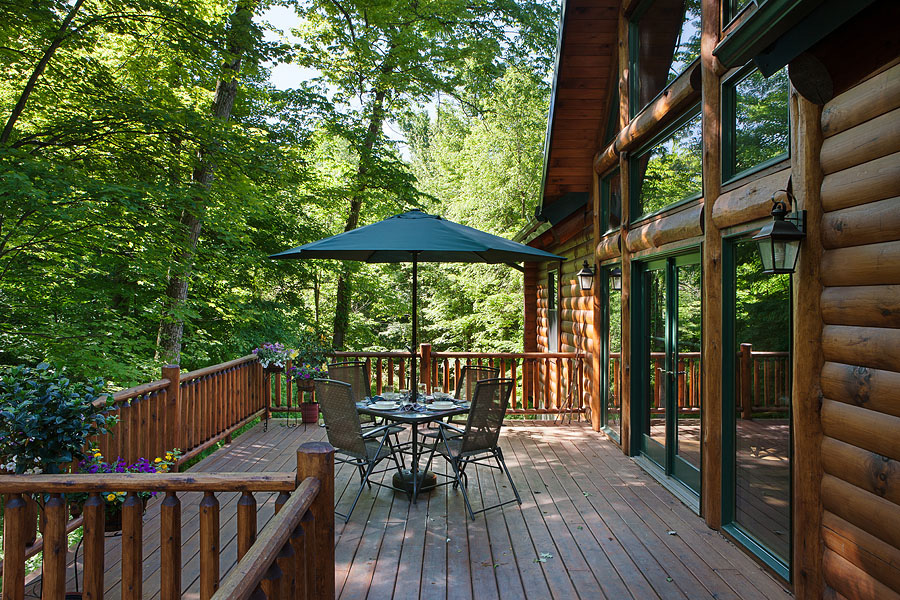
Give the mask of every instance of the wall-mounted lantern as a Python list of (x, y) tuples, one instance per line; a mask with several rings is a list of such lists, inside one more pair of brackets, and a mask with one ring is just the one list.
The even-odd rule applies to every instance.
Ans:
[(622, 291), (622, 271), (620, 267), (616, 267), (616, 268), (609, 272), (609, 286), (611, 291)]
[[(759, 252), (763, 267), (763, 273), (770, 274), (789, 274), (794, 272), (799, 253), (800, 242), (805, 236), (805, 223), (806, 211), (801, 211), (788, 214), (786, 206), (784, 202), (776, 200), (774, 194), (772, 198), (773, 206), (771, 213), (773, 221), (764, 226), (752, 239), (757, 242)], [(791, 201), (792, 207), (795, 203), (793, 196), (786, 190), (778, 190), (784, 192)]]
[(586, 260), (584, 260), (582, 269), (576, 274), (582, 291), (590, 291), (593, 287), (594, 271), (588, 264)]

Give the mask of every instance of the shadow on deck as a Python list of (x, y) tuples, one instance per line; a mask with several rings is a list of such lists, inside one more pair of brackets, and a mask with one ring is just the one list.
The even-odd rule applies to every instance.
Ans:
[[(410, 504), (407, 497), (377, 486), (364, 493), (349, 523), (336, 522), (336, 587), (338, 597), (350, 599), (415, 598), (582, 598), (586, 599), (717, 598), (786, 598), (785, 590), (740, 550), (714, 531), (599, 434), (582, 424), (555, 426), (518, 424), (505, 427), (500, 443), (524, 504), (512, 504), (469, 519), (460, 492), (446, 485)], [(297, 448), (302, 442), (324, 440), (324, 430), (314, 426), (287, 427), (275, 420), (265, 433), (261, 424), (193, 467), (192, 471), (294, 471)], [(183, 520), (183, 585), (186, 598), (199, 598), (198, 494), (185, 494)], [(144, 598), (159, 597), (159, 501), (152, 501), (144, 517)], [(221, 569), (223, 578), (236, 562), (236, 494), (218, 494), (221, 505)], [(474, 505), (511, 496), (505, 477), (489, 469), (480, 469), (477, 477), (470, 475), (469, 488)], [(106, 596), (120, 597), (121, 548), (114, 537), (106, 542)], [(339, 509), (346, 509), (357, 489), (357, 471), (344, 467), (335, 474)], [(257, 494), (260, 530), (274, 512), (275, 494)], [(76, 589), (71, 562), (68, 589)], [(40, 595), (33, 582), (28, 591)]]

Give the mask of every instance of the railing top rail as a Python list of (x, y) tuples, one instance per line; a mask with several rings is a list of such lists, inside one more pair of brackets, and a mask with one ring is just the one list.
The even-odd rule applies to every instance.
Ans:
[(236, 367), (243, 364), (256, 361), (257, 356), (250, 354), (230, 361), (207, 367), (179, 375), (182, 383)]
[(580, 352), (524, 352), (518, 353), (496, 352), (436, 352), (432, 352), (432, 357), (439, 358), (504, 358), (508, 359), (525, 358), (539, 359), (546, 358), (585, 358), (587, 354)]
[(418, 357), (419, 353), (412, 353), (400, 351), (334, 351), (329, 355), (336, 357), (359, 357), (382, 358), (386, 357), (401, 358), (410, 358), (414, 356)]
[(159, 491), (187, 492), (192, 491), (229, 492), (292, 492), (295, 488), (295, 477), (294, 473), (264, 472), (249, 473), (243, 472), (229, 473), (169, 473), (165, 474), (127, 473), (93, 474), (25, 475), (0, 475), (0, 494), (15, 493), (79, 493), (102, 492), (112, 490), (130, 492)]
[(789, 356), (789, 352), (783, 351), (751, 351), (751, 356), (756, 357), (785, 357)]
[(171, 383), (169, 379), (161, 379), (115, 392), (112, 397), (115, 404), (121, 403), (132, 398), (151, 393), (167, 388)]
[(233, 600), (250, 598), (266, 572), (299, 524), (303, 516), (310, 507), (321, 489), (321, 482), (317, 479), (308, 476), (300, 485), (277, 514), (267, 523), (248, 552), (229, 573), (213, 596), (211, 600)]

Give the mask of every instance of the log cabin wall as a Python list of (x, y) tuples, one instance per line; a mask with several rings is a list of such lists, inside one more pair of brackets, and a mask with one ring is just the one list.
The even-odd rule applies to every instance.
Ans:
[(898, 598), (900, 589), (900, 65), (893, 66), (829, 101), (821, 111), (822, 144), (820, 153), (822, 221), (821, 295), (823, 366), (821, 372), (822, 475), (821, 488), (824, 580), (831, 590), (847, 598)]
[[(622, 263), (622, 392), (621, 449), (635, 455), (640, 422), (632, 422), (631, 371), (632, 324), (642, 316), (631, 295), (641, 282), (633, 277), (632, 264), (701, 247), (703, 271), (702, 491), (699, 512), (710, 527), (730, 533), (723, 520), (726, 470), (734, 468), (735, 455), (724, 452), (723, 441), (734, 424), (725, 420), (723, 398), (728, 397), (723, 296), (723, 253), (771, 221), (772, 196), (808, 213), (807, 234), (792, 281), (791, 450), (791, 577), (782, 581), (799, 598), (900, 599), (900, 287), (900, 66), (895, 54), (881, 67), (867, 57), (858, 64), (837, 63), (841, 72), (832, 70), (838, 95), (823, 105), (801, 97), (791, 73), (789, 156), (731, 180), (722, 172), (723, 84), (747, 69), (745, 62), (727, 69), (714, 55), (714, 49), (744, 21), (749, 13), (724, 23), (722, 1), (704, 0), (700, 60), (682, 73), (654, 100), (632, 117), (629, 110), (629, 17), (642, 0), (620, 3), (615, 47), (607, 50), (618, 76), (618, 132), (609, 140), (596, 120), (588, 117), (608, 104), (593, 98), (572, 109), (561, 103), (550, 116), (569, 130), (556, 140), (567, 149), (545, 165), (544, 206), (570, 191), (591, 191), (591, 201), (584, 210), (600, 215), (597, 180), (616, 171), (627, 174), (637, 152), (699, 101), (703, 124), (703, 195), (698, 199), (666, 208), (647, 219), (631, 222), (628, 177), (621, 177), (622, 222), (620, 230), (608, 234), (595, 217), (581, 216), (585, 230), (573, 235), (571, 218), (527, 242), (569, 258), (559, 270), (560, 350), (577, 349), (590, 354), (591, 406), (597, 406), (602, 300), (595, 292), (592, 304), (572, 283), (583, 259), (598, 266)], [(540, 351), (548, 350), (546, 301), (548, 265), (541, 265), (536, 279), (537, 323), (533, 335)], [(598, 57), (557, 76), (585, 82), (600, 77)], [(593, 161), (587, 174), (580, 154), (567, 162), (577, 128), (584, 147), (593, 147)], [(892, 37), (883, 24), (892, 20), (868, 18), (866, 29), (876, 45)], [(823, 39), (831, 45), (859, 28), (859, 20)]]

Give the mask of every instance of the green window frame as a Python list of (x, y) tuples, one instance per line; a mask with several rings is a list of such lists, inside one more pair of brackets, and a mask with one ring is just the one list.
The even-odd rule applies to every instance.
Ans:
[(723, 113), (722, 140), (722, 170), (723, 184), (740, 179), (784, 160), (790, 156), (790, 121), (788, 103), (789, 83), (787, 79), (786, 68), (780, 71), (784, 78), (784, 112), (785, 122), (784, 135), (786, 140), (783, 151), (749, 165), (738, 166), (738, 153), (739, 135), (737, 130), (738, 122), (738, 101), (737, 90), (738, 86), (752, 76), (760, 72), (751, 62), (722, 82), (722, 109)]
[[(640, 99), (641, 94), (640, 45), (640, 21), (650, 10), (653, 5), (660, 0), (646, 0), (640, 3), (629, 20), (628, 27), (628, 53), (630, 73), (628, 94), (629, 102), (629, 116), (632, 118), (664, 92), (671, 82), (687, 69), (694, 61), (687, 61), (683, 69), (674, 75), (667, 73), (667, 82), (651, 97), (642, 103)], [(680, 40), (684, 27), (684, 18), (683, 16), (679, 34), (676, 40)], [(694, 60), (700, 56), (698, 51)], [(697, 28), (698, 35), (702, 27)], [(673, 55), (673, 63), (677, 59)], [(671, 71), (672, 64), (668, 67)], [(678, 46), (673, 51), (677, 51)]]
[(652, 139), (633, 155), (629, 161), (629, 194), (630, 222), (635, 223), (646, 219), (685, 203), (700, 199), (703, 193), (702, 176), (703, 156), (701, 139), (699, 157), (700, 163), (698, 171), (700, 178), (699, 190), (683, 197), (672, 199), (672, 201), (660, 207), (645, 213), (641, 208), (642, 192), (642, 177), (645, 173), (641, 172), (642, 158), (653, 151), (658, 147), (670, 141), (676, 133), (695, 119), (699, 119), (702, 127), (702, 121), (699, 103), (687, 111), (678, 119)]
[(723, 23), (726, 28), (742, 13), (754, 5), (754, 0), (724, 0), (723, 5)]
[[(774, 553), (737, 522), (736, 507), (736, 432), (734, 426), (737, 411), (736, 374), (738, 367), (737, 352), (725, 350), (722, 354), (723, 383), (722, 390), (722, 528), (737, 541), (786, 581), (790, 582), (792, 577), (793, 537), (794, 528), (793, 510), (789, 510), (790, 526), (789, 538), (790, 544), (787, 560)], [(725, 237), (723, 245), (723, 283), (722, 310), (723, 324), (722, 349), (736, 349), (736, 326), (735, 322), (737, 302), (736, 259), (736, 244), (747, 241), (757, 231), (750, 231)], [(793, 439), (789, 444), (789, 462), (793, 465)], [(793, 499), (793, 476), (791, 475), (788, 497)], [(793, 345), (789, 349), (789, 364), (793, 363)], [(793, 434), (793, 417), (791, 412), (791, 439)], [(793, 319), (791, 314), (791, 331)]]
[(619, 293), (620, 358), (619, 356), (620, 380), (619, 394), (620, 398), (618, 423), (610, 426), (608, 409), (610, 384), (609, 370), (610, 352), (609, 333), (611, 318), (609, 299), (611, 290), (610, 286), (611, 274), (617, 268), (621, 270), (621, 263), (601, 266), (601, 274), (600, 289), (603, 300), (601, 304), (601, 364), (600, 383), (601, 421), (604, 431), (617, 442), (621, 442), (620, 435), (623, 415), (621, 400), (624, 390), (621, 386), (621, 368), (625, 363), (624, 358), (621, 354), (621, 337), (624, 329), (621, 317), (621, 289)]
[[(600, 182), (601, 204), (601, 230), (607, 233), (621, 229), (622, 211), (622, 202), (620, 181), (617, 177), (621, 172), (616, 168), (603, 177)], [(611, 203), (612, 198), (618, 198), (618, 206), (617, 223), (612, 221), (615, 212)], [(619, 189), (612, 188), (617, 182), (619, 185)]]

